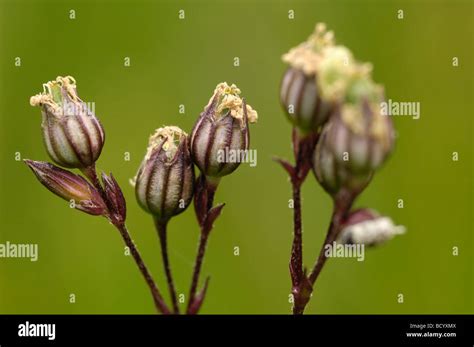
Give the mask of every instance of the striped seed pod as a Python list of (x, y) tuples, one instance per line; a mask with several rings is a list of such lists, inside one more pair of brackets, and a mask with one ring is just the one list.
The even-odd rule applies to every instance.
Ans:
[(92, 215), (105, 215), (107, 212), (107, 208), (99, 192), (89, 183), (82, 177), (46, 162), (27, 160), (24, 161), (33, 172), (41, 184), (56, 195), (70, 202), (75, 202), (71, 206), (77, 209)]
[(287, 69), (283, 78), (280, 89), (280, 102), (292, 124), (304, 132), (315, 131), (328, 120), (332, 110), (332, 103), (322, 99), (315, 75), (307, 75), (302, 71), (293, 67)]
[(320, 66), (326, 58), (326, 52), (328, 48), (332, 48), (335, 44), (334, 35), (332, 31), (328, 31), (324, 23), (317, 23), (313, 32), (307, 40), (292, 48), (285, 54), (283, 55), (282, 60), (289, 66), (284, 75), (280, 87), (280, 101), (291, 123), (305, 133), (318, 130), (328, 119), (331, 113), (333, 101), (325, 97), (321, 85), (318, 80), (320, 76)]
[(42, 122), (43, 138), (48, 154), (55, 163), (64, 167), (82, 169), (92, 166), (100, 155), (105, 141), (105, 135), (102, 127), (87, 103), (83, 102), (78, 95), (75, 80), (71, 76), (63, 77), (59, 76), (56, 80), (43, 84), (44, 92), (30, 98), (31, 106), (40, 106), (42, 113)]
[(343, 189), (356, 193), (362, 191), (369, 182), (375, 170), (380, 167), (393, 149), (394, 141), (394, 131), (391, 119), (381, 114), (375, 103), (363, 99), (355, 104), (347, 103), (337, 108), (334, 114), (324, 128), (313, 155), (313, 170), (317, 179), (329, 193), (334, 194)]
[(174, 216), (184, 211), (189, 205), (192, 199), (194, 187), (194, 167), (190, 156), (188, 144), (188, 135), (178, 127), (170, 126), (157, 129), (155, 133), (150, 137), (149, 144), (146, 155), (135, 178), (132, 182), (135, 186), (135, 190), (137, 201), (144, 210), (153, 215), (158, 221), (165, 222)]
[(363, 99), (354, 104), (347, 103), (339, 107), (335, 113), (331, 121), (331, 125), (328, 130), (327, 139), (326, 143), (338, 164), (343, 166), (351, 173), (357, 175), (364, 174), (375, 170), (381, 166), (392, 150), (394, 145), (394, 130), (392, 120), (388, 117), (381, 114), (379, 106), (375, 103)]
[(194, 163), (197, 165), (203, 174), (209, 177), (221, 177), (230, 174), (239, 166), (249, 147), (249, 129), (248, 124), (256, 122), (258, 117), (257, 112), (240, 97), (240, 90), (234, 85), (229, 86), (227, 83), (220, 83), (216, 88), (214, 93), (209, 103), (201, 114), (193, 129), (191, 136), (191, 152)]
[(363, 174), (353, 174), (343, 162), (342, 163), (338, 161), (335, 154), (328, 145), (328, 135), (333, 125), (330, 121), (324, 128), (321, 134), (317, 145), (313, 153), (313, 172), (316, 178), (321, 185), (328, 193), (334, 197), (341, 191), (353, 194), (358, 194), (367, 186), (371, 179), (373, 172), (367, 172)]

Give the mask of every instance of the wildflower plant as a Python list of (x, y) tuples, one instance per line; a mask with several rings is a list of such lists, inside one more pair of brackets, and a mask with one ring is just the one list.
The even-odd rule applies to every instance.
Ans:
[(24, 160), (40, 182), (53, 193), (70, 202), (70, 206), (92, 215), (104, 216), (119, 232), (130, 251), (151, 292), (156, 309), (163, 314), (171, 313), (129, 233), (125, 223), (126, 219), (126, 202), (121, 189), (112, 174), (108, 175), (101, 173), (102, 180), (98, 177), (95, 163), (101, 154), (105, 139), (105, 133), (99, 121), (87, 105), (79, 97), (75, 80), (71, 76), (59, 77), (43, 85), (45, 91), (30, 98), (30, 105), (41, 107), (43, 138), (45, 146), (50, 157), (56, 164), (69, 169), (79, 169), (85, 177), (79, 175), (49, 163), (30, 160)]
[(230, 149), (237, 151), (248, 151), (250, 140), (249, 123), (257, 123), (258, 113), (240, 97), (241, 91), (237, 86), (220, 83), (216, 88), (212, 97), (197, 121), (191, 134), (190, 145), (192, 158), (200, 170), (200, 175), (196, 180), (194, 200), (195, 212), (200, 229), (200, 239), (191, 284), (187, 312), (191, 314), (196, 313), (199, 309), (205, 296), (209, 280), (208, 276), (201, 291), (197, 291), (202, 264), (209, 236), (215, 221), (219, 216), (224, 206), (222, 203), (214, 206), (214, 196), (221, 179), (235, 171), (241, 165), (239, 161), (229, 163), (222, 159), (219, 150)]
[[(164, 314), (179, 314), (180, 310), (168, 255), (167, 227), (170, 220), (186, 210), (193, 200), (200, 233), (200, 239), (191, 282), (186, 314), (197, 314), (202, 306), (209, 282), (208, 277), (202, 289), (198, 291), (199, 279), (209, 235), (225, 204), (213, 205), (214, 195), (221, 178), (234, 172), (241, 162), (223, 162), (219, 150), (248, 150), (250, 136), (248, 125), (257, 121), (257, 113), (240, 96), (240, 88), (223, 82), (217, 86), (211, 99), (198, 119), (191, 136), (176, 126), (159, 127), (150, 138), (145, 156), (135, 177), (131, 180), (138, 204), (148, 213), (152, 215), (160, 243), (164, 270), (171, 299), (171, 309), (166, 303), (130, 235), (126, 225), (126, 201), (119, 185), (112, 174), (98, 176), (95, 164), (101, 154), (105, 139), (104, 129), (90, 107), (79, 98), (75, 79), (71, 76), (59, 77), (43, 85), (45, 91), (30, 98), (31, 105), (41, 107), (43, 138), (47, 153), (55, 164), (25, 159), (27, 164), (41, 184), (56, 195), (68, 201), (71, 206), (90, 215), (105, 217), (119, 232), (130, 251), (151, 292), (157, 311)], [(202, 172), (196, 180), (194, 165)], [(78, 169), (83, 175), (75, 174), (69, 169)]]
[[(280, 101), (288, 118), (293, 125), (292, 140), (295, 161), (294, 165), (283, 159), (276, 158), (289, 175), (293, 194), (293, 213), (294, 235), (289, 268), (292, 282), (293, 314), (302, 314), (311, 297), (314, 285), (327, 259), (325, 248), (334, 242), (375, 246), (405, 231), (403, 227), (394, 225), (390, 218), (381, 216), (369, 209), (352, 210), (353, 203), (369, 184), (376, 170), (380, 168), (393, 150), (395, 136), (391, 119), (382, 114), (380, 105), (384, 102), (384, 89), (372, 80), (370, 64), (356, 61), (351, 51), (346, 46), (336, 45), (333, 32), (327, 31), (325, 25), (320, 22), (307, 40), (284, 55), (282, 60), (289, 65), (283, 77), (280, 89)], [(301, 210), (301, 187), (309, 172), (313, 171), (316, 179), (333, 200), (333, 212), (325, 240), (313, 269), (308, 274), (303, 264), (302, 219)]]

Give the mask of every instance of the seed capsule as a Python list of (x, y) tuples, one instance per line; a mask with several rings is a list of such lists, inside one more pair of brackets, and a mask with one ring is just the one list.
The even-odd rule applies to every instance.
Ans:
[(404, 234), (406, 230), (404, 226), (398, 226), (394, 224), (391, 218), (385, 216), (381, 216), (375, 211), (367, 209), (359, 209), (350, 213), (343, 226), (338, 241), (344, 244), (363, 244), (367, 246), (375, 246), (383, 243), (391, 239), (397, 235)]
[(105, 215), (107, 209), (105, 204), (98, 191), (82, 177), (46, 162), (35, 161), (31, 160), (25, 160), (25, 162), (33, 172), (41, 184), (56, 195), (68, 201), (74, 200), (74, 208), (92, 215)]
[(317, 85), (315, 75), (308, 76), (302, 71), (298, 69), (290, 67), (286, 72), (283, 78), (280, 90), (280, 101), (287, 114), (290, 121), (297, 127), (306, 132), (316, 130), (327, 121), (331, 113), (332, 108), (332, 104), (322, 99), (320, 93), (319, 86)]
[(192, 199), (194, 187), (194, 169), (189, 152), (188, 141), (188, 135), (178, 127), (170, 126), (157, 129), (155, 133), (150, 137), (148, 149), (145, 157), (134, 180), (132, 182), (135, 186), (135, 190), (137, 201), (144, 210), (152, 214), (159, 220), (164, 222), (184, 211), (188, 206)]
[(325, 126), (317, 145), (313, 153), (313, 171), (317, 180), (327, 192), (333, 196), (337, 195), (341, 191), (346, 191), (352, 194), (360, 193), (368, 184), (372, 178), (373, 172), (371, 171), (365, 173), (357, 174), (352, 173), (345, 162), (341, 162), (337, 159), (336, 155), (328, 144), (328, 134), (333, 124), (329, 123)]
[(391, 118), (381, 115), (380, 108), (375, 102), (370, 102), (365, 98), (354, 104), (350, 103), (346, 103), (338, 108), (331, 121), (331, 125), (328, 130), (326, 143), (338, 164), (343, 166), (352, 174), (363, 174), (373, 171), (380, 167), (393, 149), (394, 141), (394, 132)]
[[(227, 83), (220, 83), (216, 88), (214, 94), (200, 116), (192, 131), (191, 140), (191, 153), (194, 162), (205, 175), (209, 177), (221, 177), (232, 173), (240, 164), (241, 160), (237, 160), (244, 156), (249, 147), (249, 131), (248, 124), (256, 122), (258, 117), (257, 112), (252, 109), (240, 96), (240, 90), (234, 85), (229, 86)], [(228, 160), (228, 153), (231, 153), (236, 160)]]
[(44, 92), (30, 98), (31, 106), (40, 106), (42, 113), (42, 126), (44, 142), (49, 155), (56, 164), (69, 168), (87, 168), (94, 164), (100, 155), (105, 141), (105, 135), (102, 126), (87, 104), (78, 97), (75, 80), (71, 76), (63, 77), (59, 76), (56, 80), (43, 84)]
[(318, 81), (319, 75), (319, 67), (321, 63), (325, 58), (325, 52), (328, 47), (334, 46), (334, 39), (332, 31), (327, 31), (323, 23), (317, 24), (314, 32), (306, 41), (293, 48), (283, 56), (283, 61), (290, 66), (287, 70), (283, 78), (280, 88), (280, 101), (289, 119), (294, 125), (304, 132), (315, 131), (328, 120), (332, 107), (332, 101), (327, 98), (322, 97), (322, 90)]

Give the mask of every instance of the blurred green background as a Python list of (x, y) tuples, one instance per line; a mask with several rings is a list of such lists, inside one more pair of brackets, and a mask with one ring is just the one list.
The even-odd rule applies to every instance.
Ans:
[[(319, 20), (335, 31), (337, 41), (351, 48), (358, 59), (374, 63), (374, 80), (384, 84), (389, 99), (421, 102), (421, 118), (394, 117), (398, 135), (396, 151), (356, 204), (377, 209), (407, 227), (408, 233), (376, 249), (367, 251), (364, 263), (349, 259), (330, 259), (319, 280), (307, 313), (473, 313), (473, 188), (472, 184), (473, 126), (473, 3), (456, 1), (107, 1), (2, 1), (0, 17), (0, 156), (0, 243), (39, 243), (39, 261), (31, 262), (27, 259), (0, 259), (0, 313), (154, 313), (154, 307), (146, 286), (132, 259), (125, 256), (122, 241), (115, 229), (102, 218), (89, 216), (72, 209), (41, 186), (22, 162), (14, 160), (16, 151), (24, 158), (48, 160), (40, 135), (40, 110), (29, 106), (29, 97), (41, 91), (43, 83), (60, 75), (74, 75), (82, 100), (96, 102), (96, 112), (106, 130), (107, 140), (97, 167), (114, 174), (122, 186), (128, 202), (128, 226), (137, 245), (168, 300), (157, 239), (151, 217), (138, 208), (128, 179), (134, 176), (144, 154), (148, 137), (158, 126), (173, 124), (189, 131), (219, 82), (237, 83), (249, 103), (259, 112), (259, 122), (251, 128), (251, 147), (258, 150), (258, 167), (243, 166), (222, 181), (215, 201), (228, 203), (210, 238), (203, 273), (212, 277), (202, 313), (290, 313), (288, 262), (292, 236), (291, 211), (288, 207), (290, 189), (285, 172), (270, 159), (274, 155), (291, 158), (290, 127), (278, 103), (279, 83), (285, 68), (279, 57), (291, 47), (305, 40)], [(173, 220), (169, 227), (172, 266), (179, 292), (187, 294), (199, 234), (192, 208)], [(304, 254), (306, 266), (312, 266), (326, 231), (331, 208), (330, 200), (310, 174), (303, 190)], [(459, 67), (452, 67), (452, 57), (459, 57)], [(459, 162), (452, 161), (452, 152), (459, 152)], [(76, 304), (69, 303), (69, 294), (76, 294)], [(178, 114), (179, 104), (185, 104), (185, 114)], [(185, 10), (185, 20), (177, 18), (180, 9)], [(404, 294), (404, 304), (396, 302), (399, 293)], [(459, 256), (452, 256), (452, 247), (459, 247)], [(404, 209), (397, 208), (398, 199), (404, 199)], [(397, 19), (399, 9), (404, 10), (404, 20)], [(240, 57), (240, 67), (234, 67), (234, 57)], [(295, 19), (288, 19), (288, 10), (294, 10)], [(124, 152), (130, 152), (131, 161), (124, 161)], [(129, 56), (131, 65), (124, 67), (124, 58)], [(21, 57), (21, 66), (15, 66), (15, 57)], [(240, 247), (240, 256), (234, 256), (234, 247)], [(70, 19), (70, 10), (75, 10), (75, 19)]]

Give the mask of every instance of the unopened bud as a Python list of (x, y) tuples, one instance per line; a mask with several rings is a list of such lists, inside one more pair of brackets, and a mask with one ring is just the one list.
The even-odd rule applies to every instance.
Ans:
[(86, 168), (92, 166), (99, 157), (103, 147), (105, 139), (103, 128), (87, 104), (78, 97), (75, 81), (71, 76), (60, 77), (43, 85), (44, 89), (43, 93), (31, 97), (30, 102), (31, 106), (40, 106), (42, 113), (42, 126), (44, 142), (49, 155), (56, 164), (69, 168)]
[(26, 159), (25, 162), (33, 172), (37, 178), (45, 187), (58, 196), (68, 201), (74, 200), (74, 208), (92, 215), (105, 215), (107, 209), (105, 204), (98, 191), (88, 182), (84, 178), (80, 176), (46, 162), (35, 161)]
[(135, 186), (136, 198), (142, 208), (156, 217), (157, 220), (166, 221), (170, 218), (184, 211), (188, 206), (192, 199), (194, 187), (194, 169), (189, 151), (187, 134), (178, 127), (168, 126), (169, 127), (160, 128), (150, 137), (149, 144), (146, 155), (135, 178), (132, 182)]
[(191, 136), (191, 152), (194, 163), (197, 165), (203, 174), (209, 177), (221, 177), (232, 173), (240, 164), (239, 160), (229, 162), (224, 159), (223, 152), (234, 153), (240, 155), (249, 149), (249, 131), (248, 124), (256, 122), (258, 117), (257, 112), (240, 97), (240, 90), (234, 85), (229, 86), (227, 83), (220, 83), (216, 88), (212, 97), (199, 118), (193, 129)]

